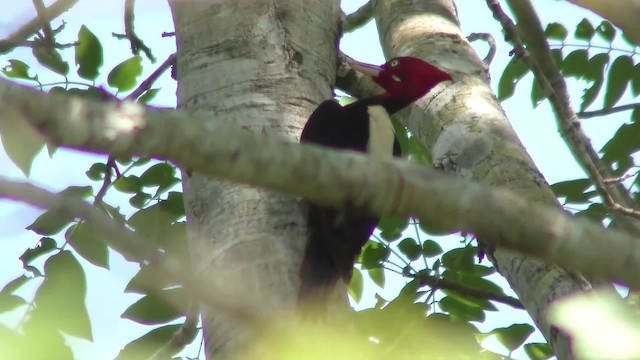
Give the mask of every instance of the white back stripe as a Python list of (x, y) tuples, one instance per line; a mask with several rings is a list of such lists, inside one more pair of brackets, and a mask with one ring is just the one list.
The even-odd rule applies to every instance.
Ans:
[(395, 138), (395, 132), (388, 113), (381, 104), (367, 107), (369, 118), (369, 137), (367, 145), (367, 152), (373, 159), (382, 160), (391, 159), (393, 156), (393, 146)]

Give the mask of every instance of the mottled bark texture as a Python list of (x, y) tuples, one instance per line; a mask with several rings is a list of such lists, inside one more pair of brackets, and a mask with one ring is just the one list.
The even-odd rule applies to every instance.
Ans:
[[(441, 92), (435, 91), (412, 107), (406, 118), (406, 125), (430, 148), (436, 167), (444, 171), (514, 192), (523, 198), (535, 203), (557, 205), (555, 197), (541, 174), (518, 139), (488, 83), (484, 64), (470, 46), (459, 28), (455, 6), (451, 0), (414, 1), (398, 0), (379, 0), (375, 10), (376, 18), (382, 44), (387, 57), (402, 55), (424, 58), (454, 75), (454, 83)], [(489, 248), (486, 253), (499, 271), (508, 281), (560, 359), (572, 357), (567, 337), (552, 329), (545, 315), (553, 301), (566, 295), (588, 289), (590, 285), (561, 268), (500, 248)]]
[[(339, 1), (278, 0), (272, 1), (184, 1), (176, 0), (171, 3), (176, 30), (177, 47), (178, 107), (210, 115), (210, 121), (233, 125), (251, 132), (281, 136), (296, 141), (309, 114), (319, 102), (331, 97), (331, 83), (334, 78), (339, 11)], [(252, 299), (255, 307), (265, 314), (275, 314), (278, 310), (293, 306), (297, 297), (299, 267), (305, 239), (304, 209), (295, 198), (250, 187), (232, 184), (185, 171), (183, 183), (193, 265), (198, 274), (204, 274), (219, 287), (246, 300)], [(202, 311), (207, 356), (225, 356), (231, 354), (251, 337), (250, 329), (204, 305)]]

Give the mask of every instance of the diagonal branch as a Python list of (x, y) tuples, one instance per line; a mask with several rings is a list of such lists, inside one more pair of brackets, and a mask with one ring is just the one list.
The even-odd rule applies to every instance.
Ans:
[(78, 0), (58, 0), (50, 6), (46, 8), (46, 18), (42, 18), (38, 16), (35, 17), (7, 38), (0, 40), (0, 54), (9, 52), (16, 47), (25, 43), (29, 38), (37, 33), (42, 27), (43, 22), (49, 22), (59, 16), (64, 12), (68, 10), (78, 2)]
[(591, 144), (590, 140), (583, 131), (578, 118), (571, 105), (566, 83), (554, 60), (539, 19), (529, 0), (507, 0), (522, 29), (527, 29), (523, 32), (524, 40), (528, 46), (526, 50), (513, 23), (502, 10), (497, 0), (486, 0), (495, 17), (502, 25), (510, 41), (514, 43), (516, 55), (520, 56), (530, 67), (536, 78), (550, 102), (556, 115), (559, 129), (571, 152), (589, 175), (606, 206), (613, 210), (613, 216), (618, 224), (628, 231), (635, 233), (640, 233), (640, 212), (636, 208), (635, 201), (624, 187), (619, 184), (605, 184), (604, 179), (613, 177)]
[(0, 80), (0, 114), (14, 114), (0, 117), (0, 121), (26, 121), (57, 143), (83, 151), (108, 152), (116, 156), (146, 155), (175, 161), (185, 168), (221, 179), (263, 187), (301, 197), (325, 206), (361, 208), (377, 214), (426, 218), (436, 215), (446, 228), (472, 232), (499, 247), (511, 249), (558, 264), (570, 270), (640, 287), (640, 249), (636, 238), (624, 232), (603, 228), (584, 219), (577, 219), (553, 207), (535, 205), (511, 193), (440, 173), (403, 160), (372, 161), (364, 155), (347, 151), (330, 150), (317, 146), (296, 144), (276, 138), (213, 122), (203, 114), (190, 114), (183, 111), (158, 111), (130, 102), (100, 102), (57, 94), (46, 94), (18, 85), (9, 86), (7, 80)]
[(351, 32), (363, 26), (370, 21), (373, 17), (373, 4), (375, 0), (370, 0), (362, 6), (357, 10), (346, 16), (345, 20), (343, 21), (342, 26), (343, 33)]

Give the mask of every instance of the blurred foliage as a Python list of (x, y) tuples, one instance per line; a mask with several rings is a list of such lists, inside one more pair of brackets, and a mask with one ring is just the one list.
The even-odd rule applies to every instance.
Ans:
[[(357, 304), (372, 293), (378, 301), (374, 308), (348, 314), (343, 323), (313, 323), (285, 317), (277, 324), (266, 324), (244, 355), (249, 358), (274, 359), (290, 358), (309, 359), (345, 358), (354, 359), (485, 359), (503, 358), (522, 348), (529, 359), (548, 359), (553, 355), (547, 344), (526, 341), (535, 329), (527, 324), (513, 324), (483, 333), (474, 325), (485, 321), (487, 313), (499, 311), (492, 300), (469, 295), (475, 289), (498, 297), (505, 296), (505, 291), (493, 281), (494, 268), (486, 261), (478, 264), (478, 250), (471, 236), (461, 235), (459, 246), (451, 246), (451, 237), (444, 240), (436, 235), (457, 234), (448, 224), (422, 219), (384, 217), (379, 224), (379, 232), (365, 246), (359, 257), (348, 292)], [(14, 279), (2, 279), (6, 284), (0, 291), (0, 315), (21, 310), (23, 318), (15, 329), (0, 324), (0, 358), (71, 358), (72, 354), (63, 334), (90, 340), (92, 336), (90, 315), (87, 311), (85, 266), (96, 266), (109, 271), (111, 249), (102, 235), (74, 216), (50, 210), (43, 212), (28, 228), (40, 237), (37, 245), (24, 251), (20, 258), (25, 272)], [(184, 244), (186, 233), (179, 172), (173, 164), (144, 158), (114, 159), (106, 158), (86, 169), (87, 182), (94, 186), (71, 186), (61, 192), (82, 201), (90, 201), (115, 221), (144, 236), (160, 250), (188, 263)], [(618, 31), (606, 20), (595, 26), (585, 19), (572, 32), (559, 23), (550, 23), (546, 30), (557, 63), (565, 77), (575, 79), (586, 87), (577, 108), (584, 112), (601, 98), (603, 111), (614, 109), (625, 96), (640, 94), (640, 67), (636, 62), (635, 46), (613, 47)], [(77, 35), (78, 46), (73, 47), (75, 65), (70, 67), (65, 50), (38, 48), (32, 52), (35, 61), (64, 80), (53, 84), (43, 84), (27, 60), (9, 59), (2, 69), (3, 76), (54, 94), (81, 96), (102, 101), (121, 99), (123, 94), (136, 87), (147, 64), (141, 56), (124, 57), (113, 69), (103, 69), (105, 52), (99, 38), (83, 25)], [(142, 261), (140, 270), (128, 283), (125, 292), (141, 295), (121, 317), (150, 327), (146, 334), (130, 342), (118, 355), (118, 359), (148, 358), (171, 342), (175, 335), (185, 331), (190, 299), (189, 293), (176, 282), (157, 275), (157, 264)], [(619, 176), (636, 167), (634, 155), (640, 147), (639, 111), (633, 110), (628, 123), (622, 125), (601, 151), (604, 161)], [(45, 140), (33, 129), (17, 125), (0, 128), (2, 143), (10, 159), (28, 176), (34, 159), (44, 148)], [(555, 184), (551, 187), (565, 203), (582, 206), (577, 214), (605, 224), (608, 211), (598, 202), (590, 179), (575, 179)], [(394, 118), (393, 123), (404, 156), (430, 167), (433, 159), (427, 148)], [(505, 69), (498, 85), (498, 99), (505, 100), (512, 96), (530, 69), (514, 57)], [(456, 282), (469, 291), (430, 287), (420, 280), (424, 276)], [(379, 294), (389, 285), (389, 278), (401, 276), (405, 281), (396, 298), (386, 299)], [(490, 337), (494, 338), (507, 350), (502, 356), (484, 349), (479, 344)], [(532, 106), (537, 107), (544, 101), (544, 95), (535, 81), (531, 87)], [(154, 87), (145, 91), (137, 100), (146, 104), (161, 90)], [(110, 204), (109, 193), (126, 194), (129, 204)], [(169, 357), (181, 351), (185, 345), (168, 347)], [(32, 294), (21, 290), (28, 286), (37, 288)], [(195, 333), (188, 332), (187, 343), (195, 339)], [(345, 103), (354, 100), (343, 96), (339, 101)], [(47, 144), (52, 155), (56, 145)]]

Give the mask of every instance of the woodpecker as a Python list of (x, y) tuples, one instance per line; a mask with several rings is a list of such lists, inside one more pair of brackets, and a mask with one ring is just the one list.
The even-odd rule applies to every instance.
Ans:
[[(348, 59), (351, 68), (368, 76), (385, 91), (381, 94), (343, 106), (332, 100), (328, 100), (320, 104), (310, 117), (301, 134), (301, 143), (311, 143), (331, 148), (363, 152), (376, 159), (390, 159), (394, 156), (400, 156), (400, 147), (395, 135), (390, 116), (419, 99), (440, 83), (452, 79), (449, 74), (428, 63), (414, 57), (397, 57), (380, 66), (362, 63)], [(309, 204), (309, 210), (307, 219), (308, 239), (300, 275), (301, 283), (299, 300), (312, 299), (332, 289), (341, 278), (347, 284), (351, 278), (353, 265), (356, 257), (373, 232), (379, 220), (377, 216), (349, 209), (330, 208)]]

